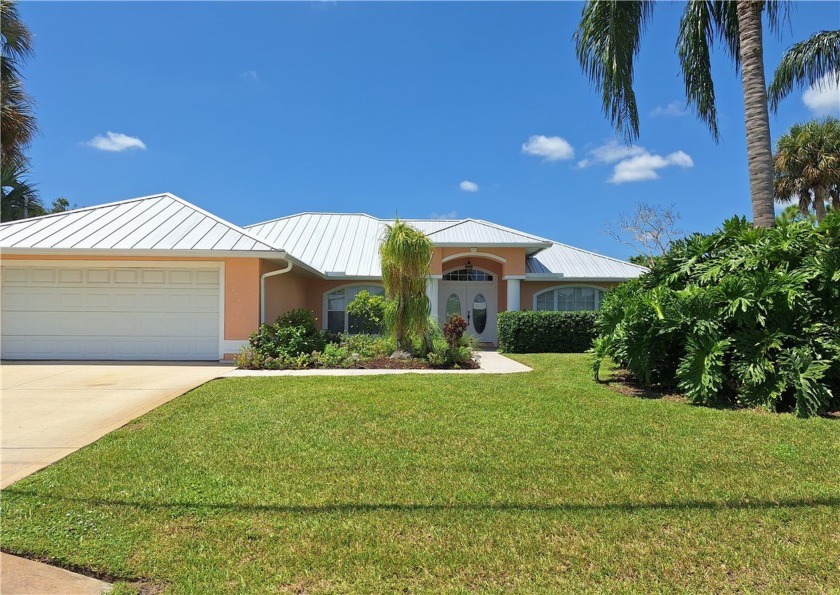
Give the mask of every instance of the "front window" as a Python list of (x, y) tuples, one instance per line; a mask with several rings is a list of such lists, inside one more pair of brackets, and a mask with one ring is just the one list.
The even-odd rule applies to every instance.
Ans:
[(481, 270), (469, 268), (464, 268), (451, 271), (444, 274), (442, 278), (445, 281), (475, 281), (473, 282), (489, 281), (493, 281), (493, 275)]
[(599, 309), (603, 290), (587, 287), (564, 287), (547, 290), (537, 295), (535, 302), (535, 309), (539, 311), (572, 311), (595, 310)]
[(347, 304), (351, 303), (358, 293), (366, 290), (372, 295), (385, 295), (384, 287), (375, 285), (362, 285), (342, 288), (331, 292), (326, 295), (326, 328), (333, 333), (355, 333), (359, 332), (360, 325), (354, 316), (348, 314), (346, 310)]

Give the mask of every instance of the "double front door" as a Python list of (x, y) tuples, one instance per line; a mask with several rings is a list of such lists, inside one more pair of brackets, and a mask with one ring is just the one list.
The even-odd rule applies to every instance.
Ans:
[(441, 281), (439, 288), (439, 311), (441, 326), (445, 323), (452, 314), (458, 314), (467, 321), (468, 325), (467, 333), (476, 338), (477, 342), (497, 344), (498, 285), (494, 282), (448, 281)]

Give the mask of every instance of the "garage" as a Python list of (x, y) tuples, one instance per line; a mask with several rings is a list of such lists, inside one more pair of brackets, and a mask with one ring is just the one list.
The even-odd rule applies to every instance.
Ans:
[(40, 261), (10, 261), (2, 265), (2, 318), (0, 332), (0, 351), (3, 359), (74, 360), (218, 360), (220, 353), (220, 329), (223, 307), (221, 295), (223, 265), (215, 263)]

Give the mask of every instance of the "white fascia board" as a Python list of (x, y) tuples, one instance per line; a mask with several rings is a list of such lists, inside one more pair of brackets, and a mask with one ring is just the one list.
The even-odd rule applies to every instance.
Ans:
[(472, 248), (530, 248), (546, 248), (551, 246), (553, 244), (547, 243), (525, 243), (527, 242), (515, 243), (469, 242), (451, 242), (439, 243), (432, 241), (433, 246), (435, 247)]
[(66, 256), (118, 256), (127, 258), (136, 257), (154, 257), (158, 258), (177, 257), (223, 258), (262, 258), (288, 260), (288, 256), (284, 251), (210, 250), (168, 250), (154, 249), (142, 250), (84, 249), (44, 249), (22, 248), (1, 248), (0, 256), (6, 254), (10, 255), (47, 256), (57, 255)]
[(561, 273), (530, 273), (525, 275), (525, 281), (549, 281), (554, 280), (580, 282), (622, 282), (637, 278), (635, 277), (569, 277), (565, 276)]

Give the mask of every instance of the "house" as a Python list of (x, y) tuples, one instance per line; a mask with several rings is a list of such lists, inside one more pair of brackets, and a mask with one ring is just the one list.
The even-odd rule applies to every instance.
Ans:
[[(0, 327), (0, 353), (4, 359), (213, 360), (232, 358), (262, 321), (271, 320), (284, 311), (300, 307), (311, 308), (324, 328), (337, 332), (352, 331), (354, 322), (345, 307), (361, 289), (382, 294), (378, 247), (388, 222), (365, 214), (302, 213), (244, 227), (231, 224), (171, 194), (161, 194), (0, 224), (0, 268), (2, 272), (2, 323)], [(455, 312), (469, 321), (469, 331), (482, 342), (497, 343), (497, 312), (522, 309), (553, 310), (597, 309), (604, 289), (641, 274), (644, 268), (482, 220), (457, 220), (406, 220), (431, 238), (434, 250), (428, 287), (432, 315), (440, 320)]]

